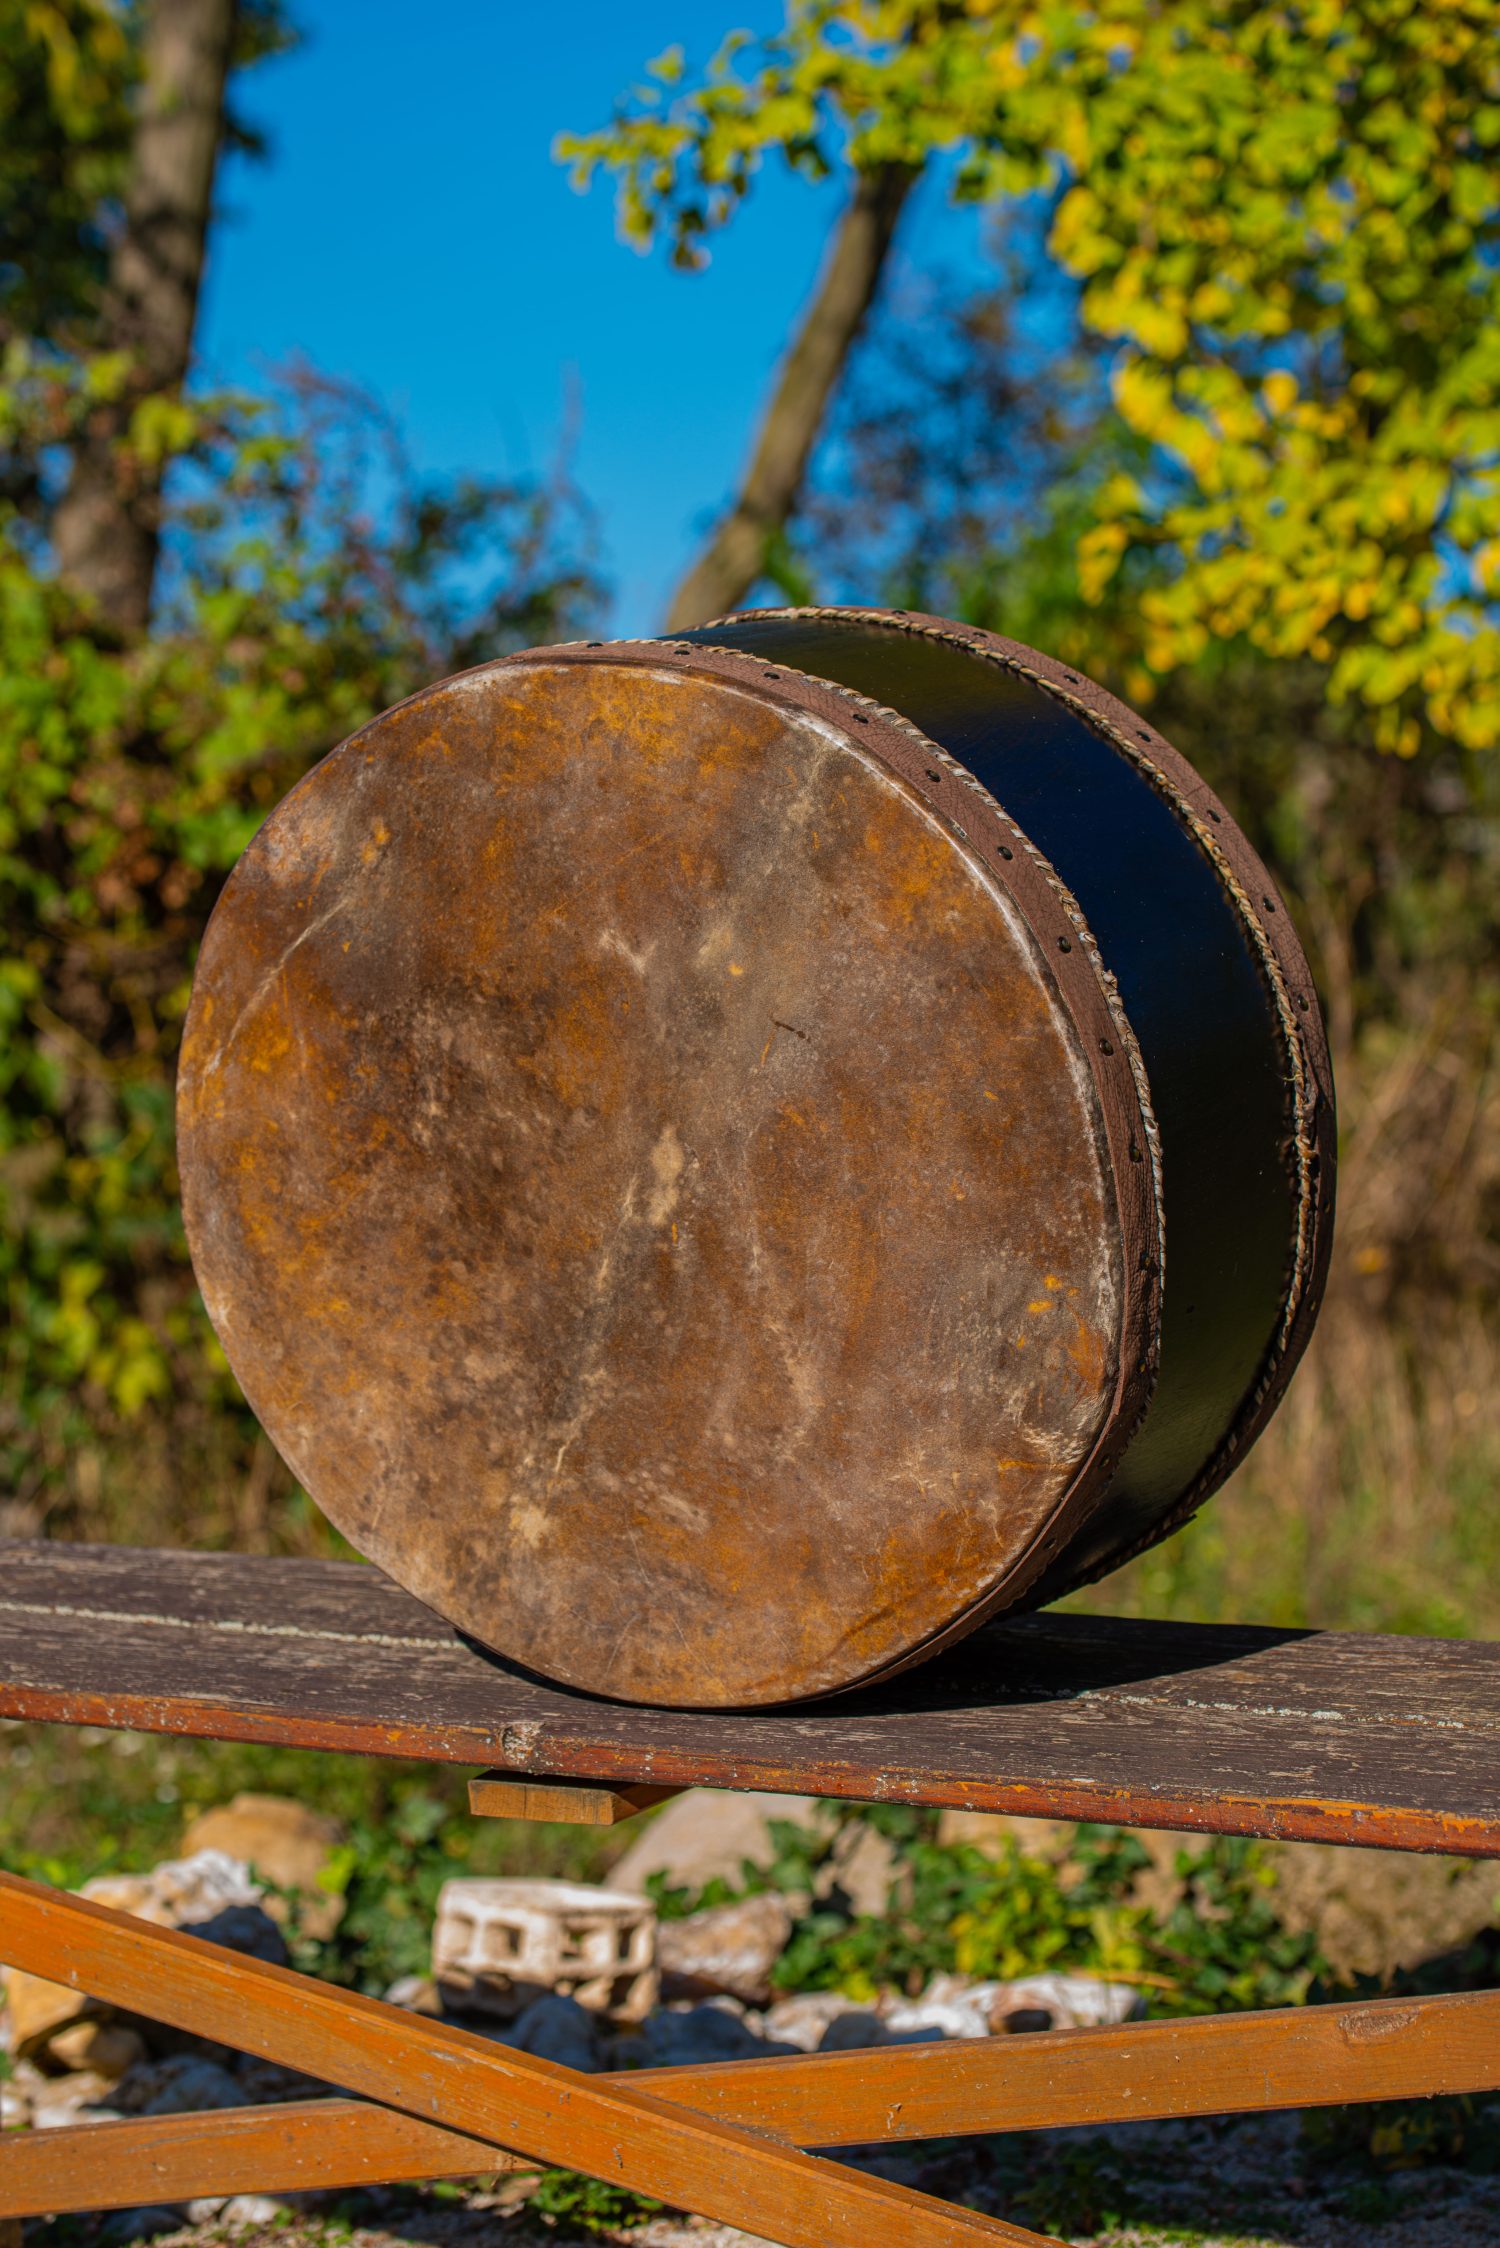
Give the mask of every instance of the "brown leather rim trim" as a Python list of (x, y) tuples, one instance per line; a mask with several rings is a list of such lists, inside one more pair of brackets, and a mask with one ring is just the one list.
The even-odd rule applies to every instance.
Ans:
[(1244, 923), (1269, 991), (1288, 1057), (1292, 1157), (1295, 1167), (1297, 1206), (1281, 1327), (1235, 1419), (1209, 1463), (1177, 1504), (1143, 1537), (1108, 1554), (1074, 1581), (1094, 1582), (1184, 1524), (1221, 1483), (1270, 1418), (1299, 1362), (1323, 1296), (1332, 1246), (1336, 1159), (1336, 1110), (1330, 1056), (1310, 968), (1296, 931), (1266, 867), (1228, 810), (1180, 753), (1123, 701), (1057, 660), (999, 635), (927, 614), (865, 608), (817, 607), (743, 611), (737, 615), (857, 620), (949, 643), (1024, 677), (1077, 714), (1131, 762), (1173, 809), (1217, 870)]

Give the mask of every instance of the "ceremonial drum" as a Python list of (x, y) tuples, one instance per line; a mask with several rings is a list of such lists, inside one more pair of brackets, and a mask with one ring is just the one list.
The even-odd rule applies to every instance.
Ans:
[(1134, 712), (1057, 662), (976, 630), (898, 611), (755, 611), (671, 640), (542, 648), (450, 678), (373, 721), (313, 770), (268, 819), (225, 888), (200, 956), (180, 1070), (181, 1169), (189, 1239), (208, 1309), (244, 1392), (295, 1475), (358, 1549), (481, 1644), (527, 1670), (591, 1693), (672, 1706), (758, 1705), (833, 1693), (917, 1662), (998, 1611), (1043, 1602), (1113, 1567), (1184, 1521), (1227, 1474), (1270, 1414), (1309, 1335), (1330, 1245), (1334, 1120), (1326, 1044), (1305, 958), (1263, 866), (1208, 787)]

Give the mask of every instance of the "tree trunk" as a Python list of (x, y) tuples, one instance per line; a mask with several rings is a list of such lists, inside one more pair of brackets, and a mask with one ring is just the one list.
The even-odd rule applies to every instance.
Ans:
[(913, 168), (891, 164), (861, 173), (797, 336), (779, 374), (740, 493), (677, 588), (668, 610), (667, 630), (684, 630), (736, 607), (761, 574), (769, 541), (783, 528), (799, 496), (811, 452), (837, 380), (876, 293), (904, 202), (917, 175)]
[(161, 469), (131, 456), (124, 442), (133, 411), (143, 397), (180, 392), (191, 359), (237, 0), (151, 0), (144, 30), (140, 113), (133, 144), (122, 231), (113, 256), (101, 320), (100, 347), (130, 354), (131, 372), (122, 395), (93, 413), (76, 448), (70, 483), (52, 521), (53, 547), (61, 577), (94, 602), (102, 617), (123, 633), (142, 630), (149, 619), (159, 542)]

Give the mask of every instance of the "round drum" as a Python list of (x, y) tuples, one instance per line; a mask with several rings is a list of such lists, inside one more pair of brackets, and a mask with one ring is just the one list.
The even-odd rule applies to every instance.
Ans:
[(359, 1550), (480, 1642), (529, 1670), (593, 1693), (676, 1706), (757, 1705), (834, 1692), (915, 1662), (998, 1610), (1052, 1598), (1165, 1534), (1219, 1484), (1271, 1411), (1310, 1332), (1330, 1242), (1334, 1124), (1326, 1047), (1305, 958), (1255, 853), (1190, 767), (1123, 705), (1049, 659), (966, 627), (896, 613), (804, 610), (748, 613), (673, 640), (534, 650), (443, 682), (373, 722), (319, 765), (271, 816), (228, 883), (202, 947), (179, 1076), (181, 1163), (189, 1238), (208, 1309), (246, 1395), (294, 1473)]

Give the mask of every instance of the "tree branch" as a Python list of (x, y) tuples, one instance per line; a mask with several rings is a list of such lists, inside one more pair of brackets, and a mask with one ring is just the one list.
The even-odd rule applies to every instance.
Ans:
[(910, 166), (887, 164), (862, 172), (839, 224), (810, 306), (779, 373), (740, 492), (677, 588), (668, 609), (667, 630), (683, 630), (736, 607), (760, 575), (769, 541), (784, 527), (800, 493), (811, 452), (845, 362), (875, 297), (905, 200), (918, 174)]

